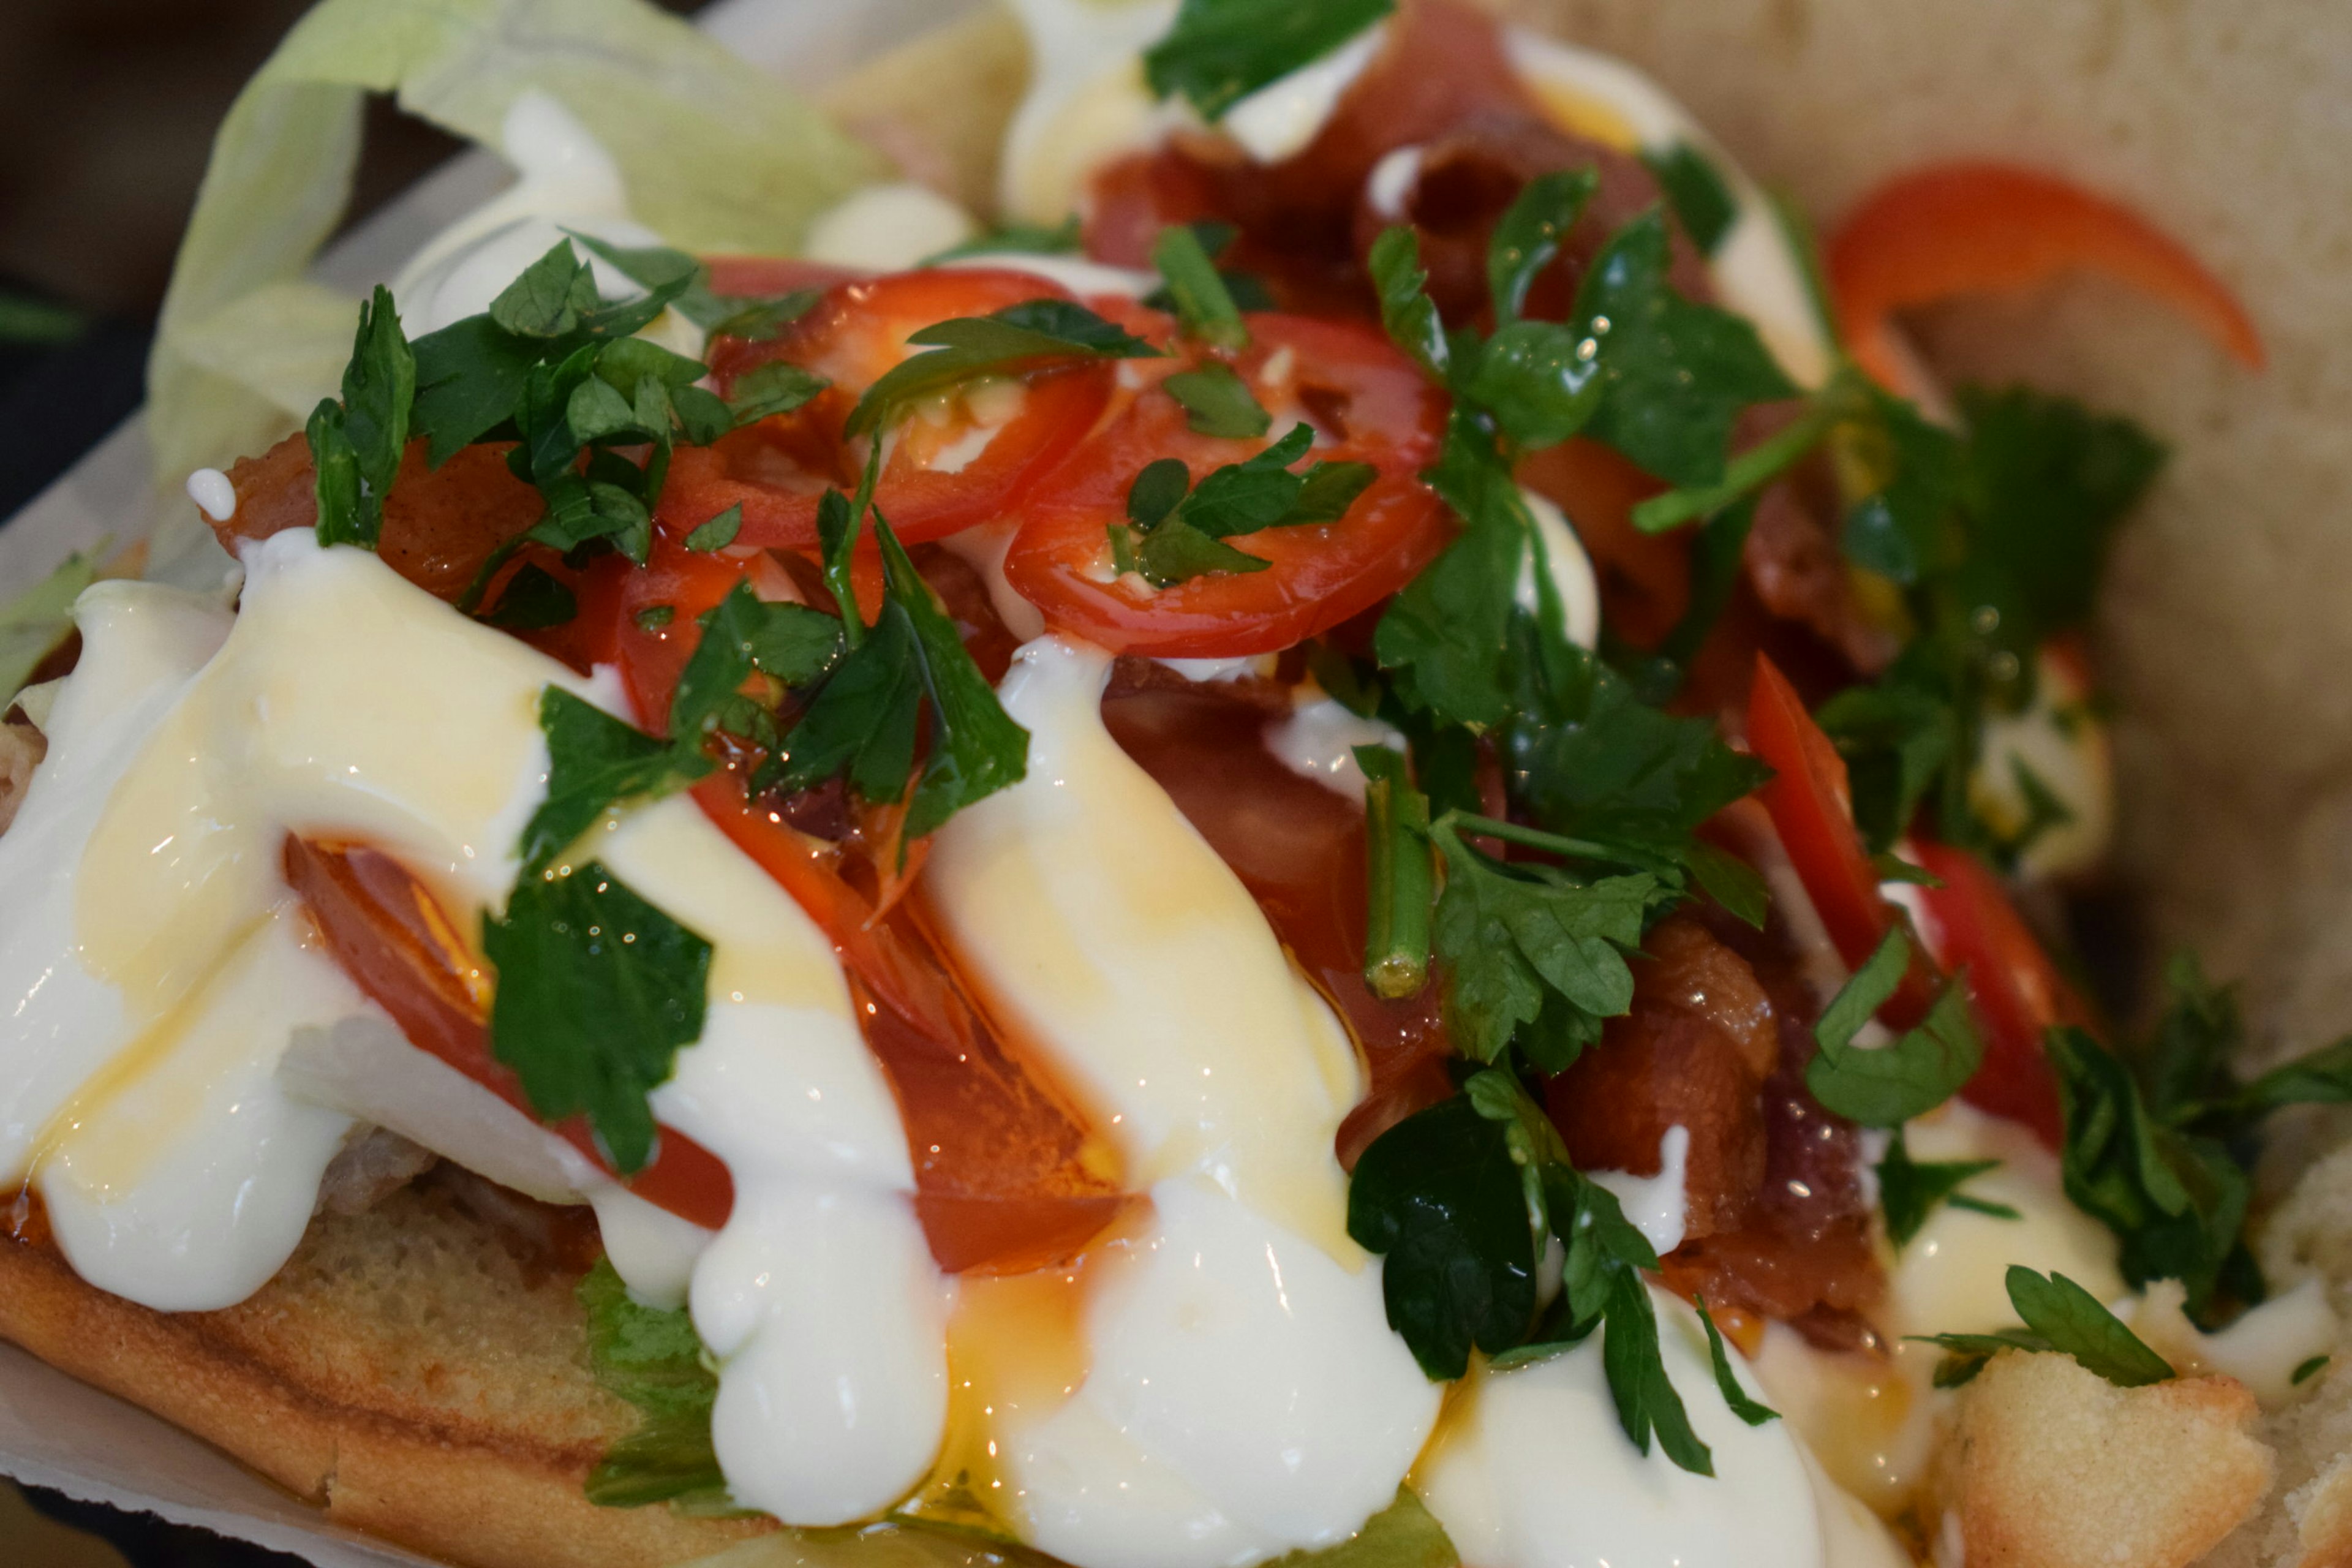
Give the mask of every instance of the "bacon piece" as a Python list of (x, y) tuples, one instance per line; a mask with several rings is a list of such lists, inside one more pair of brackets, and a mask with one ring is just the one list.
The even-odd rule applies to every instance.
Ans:
[(1547, 1105), (1578, 1167), (1657, 1174), (1662, 1140), (1671, 1127), (1683, 1126), (1690, 1138), (1685, 1168), (1686, 1237), (1698, 1238), (1733, 1228), (1742, 1222), (1767, 1174), (1767, 1136), (1759, 1093), (1780, 1052), (1772, 1004), (1748, 964), (1693, 918), (1676, 915), (1650, 931), (1643, 943), (1651, 956), (1634, 962), (1635, 996), (1629, 1015), (1607, 1022), (1601, 1042), (1550, 1083)]

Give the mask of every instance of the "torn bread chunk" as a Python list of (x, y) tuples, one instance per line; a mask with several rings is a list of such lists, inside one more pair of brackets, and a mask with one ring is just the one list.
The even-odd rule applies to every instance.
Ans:
[(2130, 1389), (2115, 1386), (2062, 1354), (2007, 1352), (1996, 1356), (1965, 1391), (1957, 1425), (1943, 1458), (1942, 1486), (1948, 1517), (1942, 1536), (1969, 1568), (2186, 1568), (2215, 1546), (2258, 1507), (2273, 1483), (2274, 1456), (2252, 1433), (2260, 1413), (2253, 1395), (2233, 1378), (2187, 1378)]

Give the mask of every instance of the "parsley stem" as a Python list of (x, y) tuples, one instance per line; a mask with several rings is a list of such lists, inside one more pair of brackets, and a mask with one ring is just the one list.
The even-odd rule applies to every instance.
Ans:
[(1434, 881), (1427, 798), (1408, 781), (1403, 758), (1385, 746), (1356, 747), (1357, 761), (1367, 777), (1366, 809), (1369, 902), (1364, 977), (1376, 994), (1394, 1001), (1416, 994), (1427, 982)]
[(1630, 517), (1639, 531), (1655, 534), (1715, 513), (1779, 475), (1821, 442), (1834, 425), (1852, 415), (1855, 399), (1849, 372), (1843, 370), (1810, 400), (1805, 412), (1780, 431), (1729, 459), (1722, 480), (1712, 486), (1674, 489), (1635, 504)]
[(1619, 852), (1596, 842), (1560, 836), (1503, 820), (1450, 810), (1437, 824), (1439, 829), (1491, 838), (1576, 859), (1600, 861), (1620, 865), (1634, 864)]

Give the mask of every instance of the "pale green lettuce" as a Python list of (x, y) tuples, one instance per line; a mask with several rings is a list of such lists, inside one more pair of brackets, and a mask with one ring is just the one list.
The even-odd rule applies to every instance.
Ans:
[(0, 608), (0, 713), (5, 710), (44, 658), (63, 642), (72, 629), (71, 610), (78, 597), (97, 577), (96, 559), (105, 549), (103, 542), (89, 554), (74, 553), (47, 577)]
[(370, 92), (394, 93), (404, 110), (495, 149), (507, 108), (528, 89), (548, 93), (593, 131), (619, 164), (635, 216), (682, 249), (789, 253), (812, 216), (882, 172), (879, 159), (776, 81), (684, 23), (638, 0), (321, 0), (296, 26), (236, 100), (220, 129), (166, 297), (149, 374), (149, 423), (159, 482), (173, 486), (194, 467), (223, 464), (294, 428), (319, 397), (331, 391), (348, 350), (358, 303), (305, 279), (313, 258), (344, 214), (359, 154), (363, 99)]

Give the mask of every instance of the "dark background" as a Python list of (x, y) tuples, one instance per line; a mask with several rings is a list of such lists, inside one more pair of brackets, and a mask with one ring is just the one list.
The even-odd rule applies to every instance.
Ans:
[[(308, 5), (308, 0), (0, 0), (0, 520), (11, 515), (136, 405), (151, 328), (216, 125), (237, 89)], [(457, 141), (376, 103), (351, 216), (363, 216), (458, 148)], [(693, 12), (703, 0), (656, 0), (672, 12)]]
[[(146, 347), (216, 125), (240, 86), (307, 6), (307, 0), (0, 0), (0, 521), (8, 518), (131, 412), (141, 400)], [(299, 1568), (297, 1560), (0, 1482), (0, 1563), (21, 1568)], [(457, 149), (458, 142), (381, 104), (372, 105), (366, 150), (350, 219), (363, 216)], [(693, 12), (703, 0), (656, 0), (670, 11)]]

